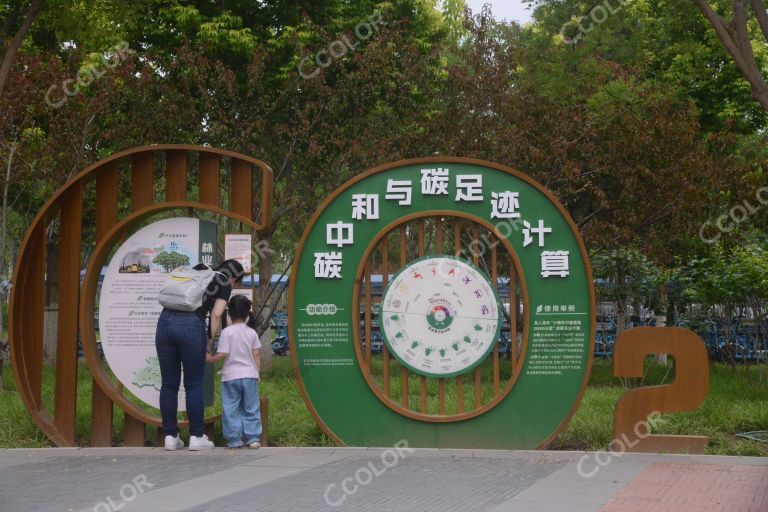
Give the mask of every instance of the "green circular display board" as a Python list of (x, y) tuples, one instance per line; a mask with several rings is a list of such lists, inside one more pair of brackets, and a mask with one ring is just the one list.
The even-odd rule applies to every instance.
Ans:
[[(515, 449), (532, 449), (546, 446), (557, 436), (577, 409), (588, 380), (594, 346), (595, 315), (594, 292), (587, 254), (577, 228), (565, 210), (544, 187), (517, 171), (489, 162), (456, 158), (431, 158), (398, 162), (363, 173), (336, 190), (315, 213), (300, 242), (291, 275), (289, 299), (289, 342), (299, 388), (314, 418), (329, 437), (342, 445), (386, 447), (405, 439), (413, 447)], [(355, 295), (370, 251), (382, 233), (407, 220), (429, 216), (459, 217), (472, 220), (494, 231), (519, 262), (524, 308), (523, 321), (525, 335), (522, 365), (510, 391), (481, 411), (454, 420), (426, 419), (400, 412), (374, 391), (360, 365), (355, 345), (355, 332), (360, 330), (360, 314)], [(430, 341), (437, 351), (409, 362), (393, 337), (405, 329), (403, 336), (429, 329), (431, 334), (448, 333), (446, 357), (469, 318), (481, 318), (471, 308), (489, 307), (488, 317), (499, 319), (499, 303), (481, 289), (482, 302), (472, 301), (476, 288), (457, 291), (457, 297), (445, 291), (445, 286), (430, 309), (425, 298), (407, 319), (382, 327), (392, 354), (422, 374), (443, 377), (471, 369), (483, 357), (485, 344), (468, 359), (452, 358), (441, 365), (440, 349), (446, 346)], [(410, 270), (428, 268), (430, 258), (413, 262), (394, 279), (384, 298), (384, 311), (389, 312), (390, 289)], [(481, 330), (498, 331), (499, 321), (480, 324)], [(465, 262), (460, 271), (470, 274), (478, 269)], [(482, 337), (491, 349), (498, 338)], [(430, 369), (422, 367), (430, 355)]]
[(399, 272), (384, 292), (379, 317), (384, 340), (393, 356), (412, 371), (430, 377), (442, 378), (456, 376), (470, 371), (483, 361), (497, 343), (501, 325), (499, 301), (490, 280), (477, 268), (469, 262), (450, 257), (425, 257), (412, 262)]

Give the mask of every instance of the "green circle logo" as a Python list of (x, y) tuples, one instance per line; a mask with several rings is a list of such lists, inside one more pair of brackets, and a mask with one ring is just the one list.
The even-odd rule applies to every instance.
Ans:
[(437, 331), (443, 331), (449, 328), (453, 321), (453, 317), (449, 308), (443, 305), (440, 305), (433, 307), (426, 317), (427, 321), (432, 328)]

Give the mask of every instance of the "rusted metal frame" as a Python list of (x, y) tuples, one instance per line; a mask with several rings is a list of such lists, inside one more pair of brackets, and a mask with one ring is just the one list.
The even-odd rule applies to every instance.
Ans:
[(517, 273), (512, 255), (510, 255), (509, 288), (509, 314), (510, 336), (510, 361), (513, 373), (517, 367), (518, 356), (517, 347), (518, 343), (517, 338), (517, 314), (518, 310), (517, 287)]
[[(96, 244), (100, 242), (109, 229), (118, 222), (118, 192), (119, 178), (117, 162), (110, 162), (102, 168), (96, 177)], [(114, 413), (113, 402), (98, 384), (96, 380), (92, 378), (91, 444), (94, 447), (107, 447), (112, 445)]]
[(199, 202), (203, 204), (217, 207), (221, 207), (221, 179), (220, 170), (221, 158), (219, 154), (199, 153)]
[[(407, 230), (405, 225), (401, 225), (400, 230), (400, 267), (402, 268), (406, 265), (407, 253)], [(401, 369), (402, 402), (404, 408), (408, 410), (408, 370), (403, 366)]]
[[(389, 255), (388, 232), (382, 240), (381, 244), (382, 256), (382, 290), (386, 288), (388, 284), (389, 262)], [(387, 346), (385, 343), (382, 349), (383, 369), (383, 383), (384, 393), (386, 397), (390, 397), (390, 384), (389, 351)], [(380, 316), (379, 321), (380, 330), (382, 320)]]
[(55, 385), (54, 423), (68, 445), (75, 445), (75, 435), (78, 361), (77, 355), (78, 333), (78, 312), (80, 277), (80, 263), (82, 236), (82, 185), (79, 183), (72, 186), (63, 197), (61, 212), (61, 222), (59, 239), (58, 268), (59, 279)]
[[(492, 353), (493, 373), (493, 382), (494, 396), (497, 396), (500, 392), (500, 376), (499, 353), (499, 348), (498, 341), (497, 339)], [(497, 245), (497, 241), (495, 238), (491, 238), (491, 278), (494, 289), (498, 289), (498, 268)]]
[[(455, 217), (453, 225), (454, 247), (454, 253), (455, 257), (460, 257), (462, 249), (461, 242), (461, 220)], [(464, 409), (463, 400), (463, 375), (459, 375), (454, 379), (456, 380), (457, 398), (457, 413), (462, 413)]]
[(186, 201), (187, 195), (188, 152), (183, 150), (170, 150), (166, 152), (166, 191), (165, 195), (166, 201)]
[[(417, 223), (417, 237), (418, 257), (421, 258), (425, 256), (426, 249), (425, 244), (426, 243), (425, 236), (425, 219), (420, 219)], [(421, 375), (419, 379), (420, 383), (420, 410), (422, 414), (426, 414), (427, 410), (427, 380), (425, 376)]]
[[(472, 235), (471, 251), (472, 261), (475, 266), (479, 265), (479, 260), (480, 256), (479, 251), (479, 225), (473, 222), (471, 231)], [(482, 372), (481, 365), (478, 365), (475, 369), (474, 373), (475, 391), (475, 409), (482, 407)]]
[(251, 218), (253, 214), (253, 169), (251, 163), (238, 159), (232, 159), (231, 180), (231, 190), (230, 211), (246, 217)]
[(372, 264), (369, 260), (366, 266), (364, 281), (365, 280), (364, 320), (365, 330), (365, 363), (369, 372), (371, 368), (372, 347), (371, 332), (371, 282)]

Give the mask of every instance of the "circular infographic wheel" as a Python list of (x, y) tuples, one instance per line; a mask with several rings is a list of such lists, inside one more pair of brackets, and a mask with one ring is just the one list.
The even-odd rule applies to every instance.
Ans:
[(450, 257), (427, 257), (412, 262), (399, 272), (384, 292), (380, 312), (383, 338), (393, 356), (412, 371), (430, 377), (450, 377), (469, 372), (484, 360), (497, 342), (501, 323), (498, 297), (490, 281), (481, 270), (468, 262)]

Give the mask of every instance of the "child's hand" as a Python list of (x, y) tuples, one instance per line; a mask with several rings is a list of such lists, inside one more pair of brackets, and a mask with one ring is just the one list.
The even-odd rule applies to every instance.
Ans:
[(208, 363), (212, 363), (213, 361), (213, 357), (211, 353), (210, 352), (206, 352), (205, 362)]

